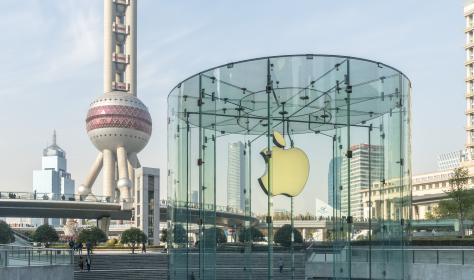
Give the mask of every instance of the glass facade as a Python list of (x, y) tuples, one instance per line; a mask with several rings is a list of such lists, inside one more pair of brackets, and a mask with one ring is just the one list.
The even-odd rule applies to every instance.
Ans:
[[(326, 240), (331, 241), (333, 277), (337, 279), (356, 278), (355, 261), (360, 251), (352, 248), (366, 247), (369, 278), (380, 279), (389, 271), (401, 279), (406, 277), (405, 263), (407, 259), (401, 249), (407, 244), (411, 202), (410, 99), (411, 87), (409, 79), (401, 72), (385, 64), (358, 58), (324, 55), (294, 55), (260, 58), (222, 65), (199, 73), (178, 84), (168, 96), (168, 245), (170, 257), (170, 279), (186, 279), (192, 275), (198, 279), (221, 279), (234, 268), (248, 279), (279, 279), (278, 269), (281, 263), (292, 269), (283, 279), (298, 279), (296, 267), (301, 266), (309, 246), (294, 247), (296, 239), (291, 237), (291, 246), (286, 249), (273, 240), (278, 225), (274, 219), (274, 211), (283, 209), (291, 213), (291, 226), (295, 227), (293, 218), (295, 211), (304, 211), (304, 202), (330, 196), (333, 209), (332, 217), (328, 217), (324, 234)], [(228, 146), (237, 142), (243, 142), (243, 159), (239, 160), (240, 168), (234, 166), (233, 177), (243, 177), (243, 207), (234, 208), (228, 205)], [(219, 237), (221, 231), (240, 237), (234, 246), (225, 243)], [(263, 232), (265, 242), (255, 241), (252, 228), (257, 228)], [(370, 190), (376, 183), (379, 188), (391, 187), (390, 197), (382, 197), (385, 192)], [(309, 163), (309, 174), (304, 173), (306, 156)], [(363, 197), (360, 192), (368, 189), (369, 198)], [(300, 186), (290, 183), (299, 181), (305, 183)]]

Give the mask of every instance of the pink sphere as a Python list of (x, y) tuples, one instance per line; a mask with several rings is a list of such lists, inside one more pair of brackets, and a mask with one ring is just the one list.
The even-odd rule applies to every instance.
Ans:
[(87, 115), (86, 122), (86, 128), (90, 139), (97, 149), (101, 151), (105, 149), (115, 150), (119, 147), (123, 147), (130, 153), (138, 153), (145, 147), (148, 142), (152, 132), (152, 120), (147, 108), (137, 97), (121, 92), (110, 92), (98, 98), (92, 102)]

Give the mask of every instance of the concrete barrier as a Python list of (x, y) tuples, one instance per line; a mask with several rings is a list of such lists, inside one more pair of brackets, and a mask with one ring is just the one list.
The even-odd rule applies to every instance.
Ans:
[(55, 279), (68, 280), (72, 280), (74, 276), (73, 267), (72, 265), (59, 265), (55, 266), (40, 266), (18, 267), (4, 267), (0, 268), (0, 279), (17, 280), (48, 280)]

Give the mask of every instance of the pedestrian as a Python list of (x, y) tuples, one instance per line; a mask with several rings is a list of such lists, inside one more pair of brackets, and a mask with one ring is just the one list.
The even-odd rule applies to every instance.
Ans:
[(83, 272), (84, 268), (84, 262), (82, 256), (80, 256), (79, 259), (79, 267), (81, 272)]
[(90, 255), (92, 252), (92, 243), (88, 240), (86, 243), (87, 255)]
[(282, 273), (283, 272), (283, 268), (284, 266), (282, 258), (280, 257), (278, 264), (279, 268), (279, 272)]
[(91, 258), (92, 257), (88, 256), (87, 255), (86, 260), (87, 271), (90, 272), (91, 268)]
[(78, 245), (79, 256), (80, 255), (82, 255), (83, 244), (81, 240)]
[(146, 244), (144, 240), (142, 243), (142, 253), (146, 253)]
[(68, 244), (69, 244), (70, 249), (74, 249), (75, 244), (73, 240), (70, 240)]

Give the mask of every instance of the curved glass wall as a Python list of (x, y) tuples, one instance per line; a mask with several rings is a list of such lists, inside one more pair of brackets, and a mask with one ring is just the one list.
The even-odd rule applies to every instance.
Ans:
[[(168, 96), (168, 238), (170, 279), (223, 279), (230, 274), (243, 274), (246, 279), (302, 279), (305, 268), (313, 264), (307, 260), (318, 244), (311, 242), (319, 238), (330, 245), (331, 253), (326, 255), (325, 265), (335, 279), (358, 278), (385, 278), (388, 274), (398, 279), (406, 277), (405, 258), (402, 250), (407, 241), (410, 212), (411, 175), (410, 128), (410, 82), (404, 74), (385, 64), (357, 58), (325, 55), (295, 55), (262, 58), (227, 64), (201, 72), (179, 83)], [(293, 234), (288, 243), (282, 242), (276, 234), (284, 223), (301, 233), (304, 244)], [(326, 214), (321, 212), (321, 200), (329, 203)], [(263, 232), (263, 239), (255, 232)]]

